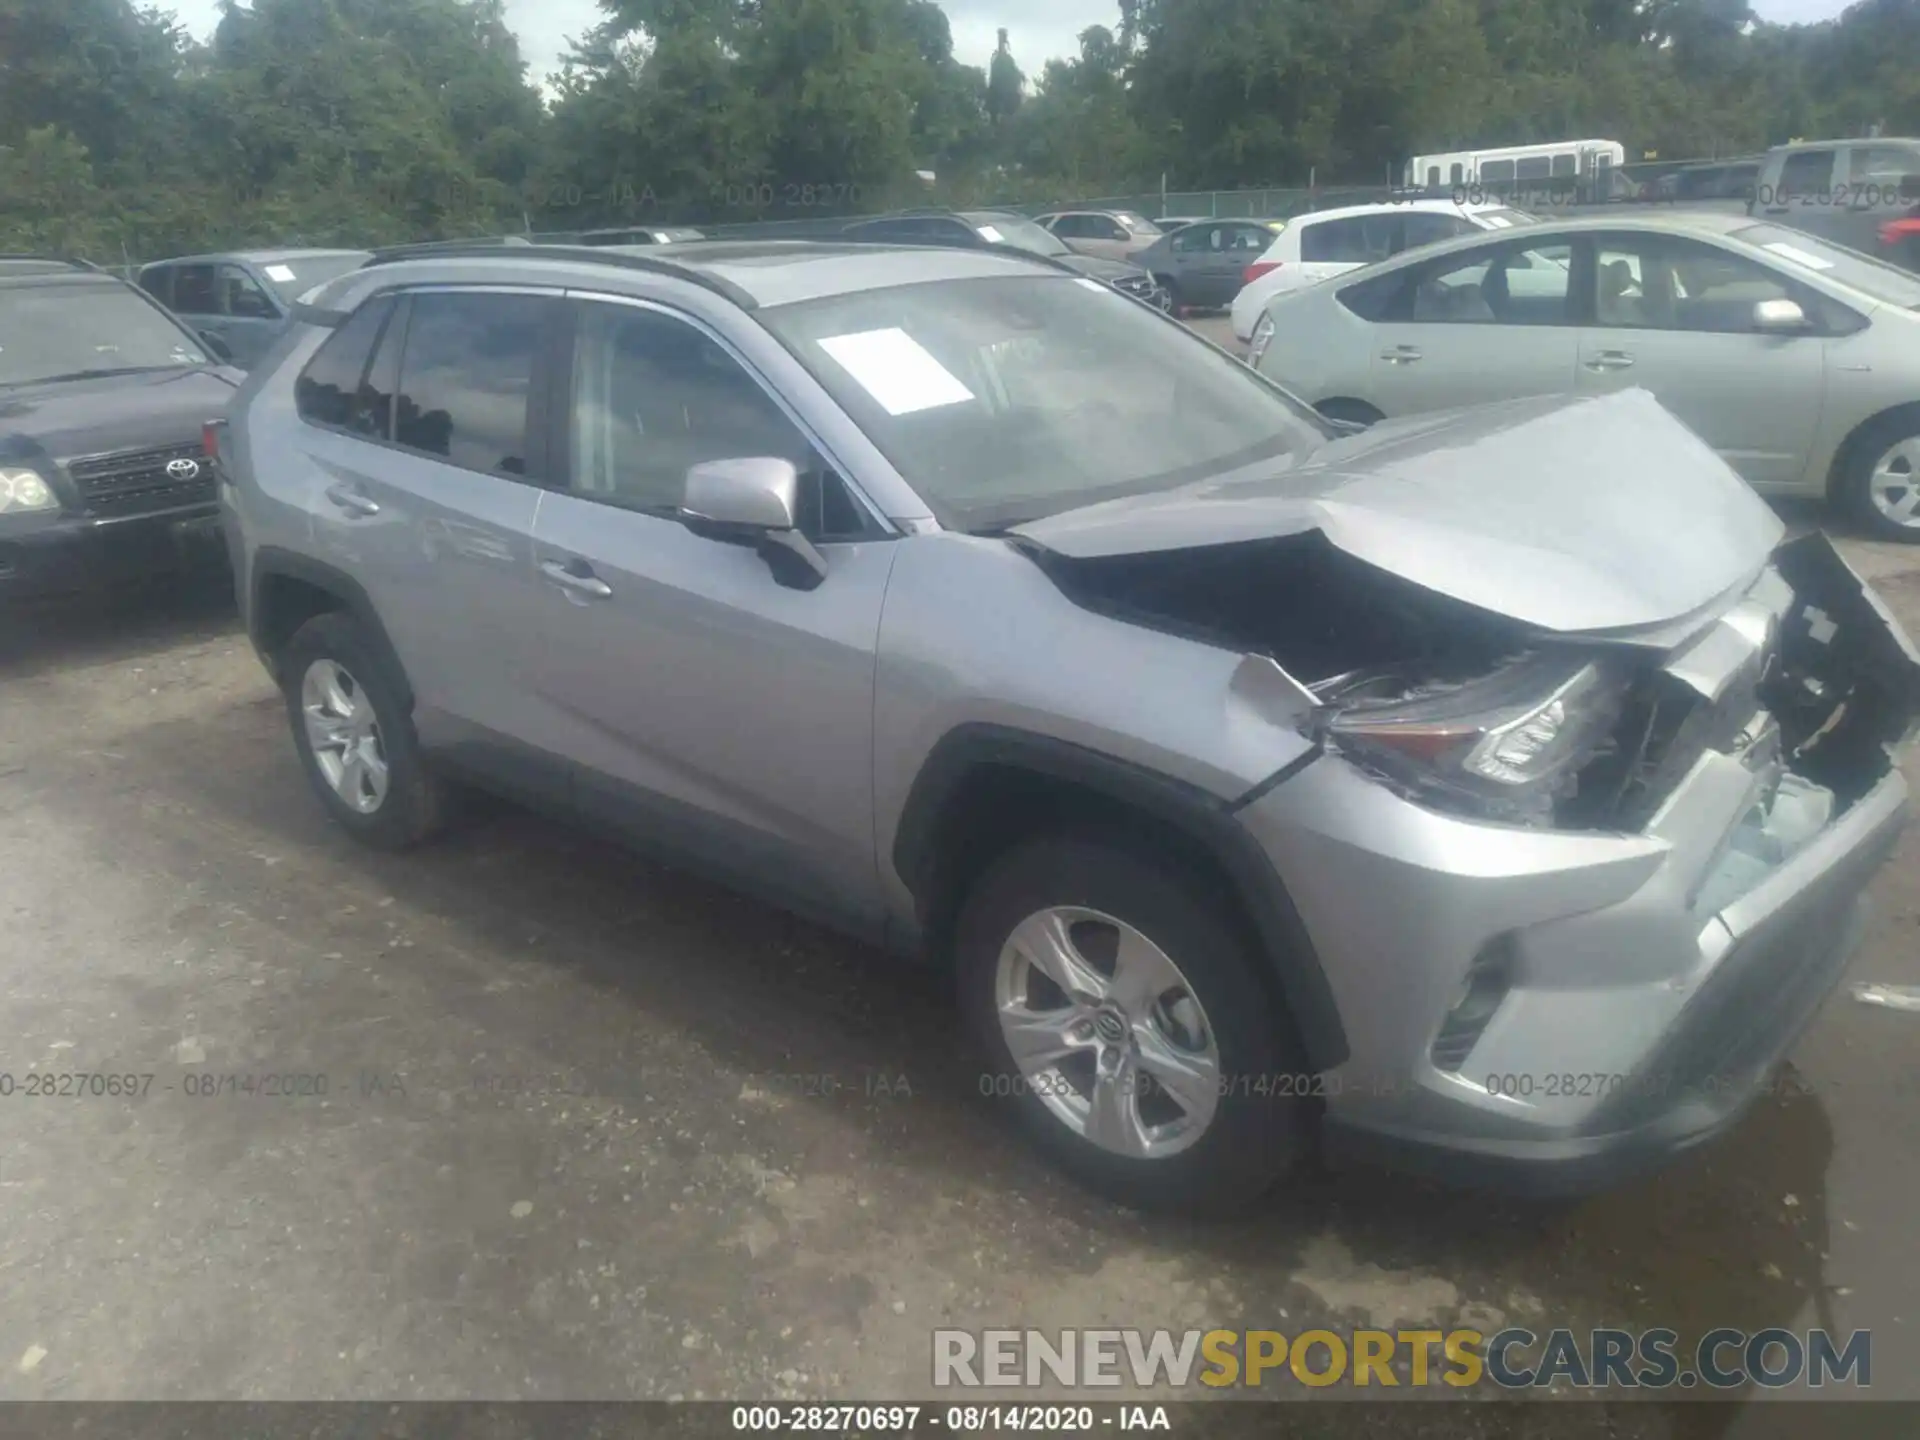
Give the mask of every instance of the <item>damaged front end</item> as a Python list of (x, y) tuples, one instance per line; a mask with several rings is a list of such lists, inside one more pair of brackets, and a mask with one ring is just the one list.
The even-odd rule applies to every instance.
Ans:
[(1314, 698), (1299, 719), (1320, 746), (1419, 804), (1493, 823), (1574, 831), (1645, 832), (1706, 756), (1733, 757), (1750, 773), (1758, 799), (1730, 845), (1762, 871), (1781, 862), (1884, 777), (1920, 713), (1920, 657), (1893, 617), (1820, 533), (1782, 544), (1756, 578), (1690, 615), (1651, 626), (1573, 633), (1548, 631), (1434, 592), (1347, 555), (1315, 532), (1239, 544), (1073, 560), (1039, 551), (1034, 556), (1079, 603), (1121, 618), (1266, 656)]
[(1821, 534), (1784, 544), (1755, 584), (1706, 625), (1655, 661), (1646, 655), (1648, 636), (1552, 637), (1548, 643), (1499, 660), (1485, 674), (1462, 680), (1398, 666), (1335, 677), (1311, 687), (1324, 706), (1317, 720), (1327, 746), (1421, 798), (1496, 821), (1571, 829), (1642, 830), (1706, 754), (1734, 756), (1764, 781), (1765, 797), (1734, 842), (1736, 853), (1752, 855), (1758, 873), (1777, 864), (1885, 776), (1920, 715), (1920, 657), (1892, 615)]

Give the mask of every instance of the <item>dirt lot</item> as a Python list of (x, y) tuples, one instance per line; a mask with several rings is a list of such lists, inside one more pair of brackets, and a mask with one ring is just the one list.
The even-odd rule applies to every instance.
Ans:
[[(1149, 1221), (1108, 1210), (1056, 1180), (985, 1114), (944, 993), (881, 957), (540, 819), (502, 807), (430, 850), (398, 859), (360, 851), (327, 824), (296, 769), (281, 708), (216, 588), (0, 614), (0, 1072), (153, 1075), (145, 1097), (0, 1098), (0, 1398), (884, 1397), (928, 1393), (930, 1328), (938, 1324), (1139, 1327), (1472, 1324), (1872, 1327), (1875, 1394), (1920, 1396), (1920, 1258), (1913, 1213), (1920, 1182), (1920, 1031), (1915, 1018), (1835, 998), (1795, 1056), (1808, 1093), (1766, 1102), (1731, 1138), (1654, 1179), (1571, 1209), (1539, 1211), (1370, 1173), (1308, 1174), (1251, 1220), (1218, 1228)], [(1876, 884), (1877, 911), (1854, 978), (1920, 982), (1920, 893), (1912, 840)], [(1909, 626), (1920, 632), (1920, 552), (1849, 544)], [(1581, 1405), (1553, 1433), (1675, 1434), (1652, 1412), (1622, 1420)], [(297, 1094), (197, 1093), (216, 1076), (285, 1076)], [(1451, 1406), (1450, 1433), (1481, 1434), (1480, 1406)]]

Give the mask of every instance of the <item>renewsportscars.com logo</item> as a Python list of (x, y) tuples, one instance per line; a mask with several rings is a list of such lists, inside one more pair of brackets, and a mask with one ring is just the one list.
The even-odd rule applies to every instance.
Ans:
[(1826, 1331), (1714, 1329), (1687, 1346), (1674, 1329), (1508, 1330), (1487, 1334), (1473, 1330), (1308, 1330), (1291, 1335), (1269, 1330), (935, 1330), (932, 1334), (933, 1384), (944, 1389), (1131, 1387), (1135, 1390), (1242, 1387), (1447, 1387), (1669, 1389), (1852, 1385), (1863, 1389), (1871, 1384), (1871, 1331), (1856, 1330), (1840, 1341)]

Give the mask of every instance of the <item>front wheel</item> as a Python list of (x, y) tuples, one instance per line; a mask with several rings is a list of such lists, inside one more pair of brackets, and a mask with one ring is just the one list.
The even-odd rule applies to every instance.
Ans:
[(1111, 1200), (1144, 1208), (1220, 1214), (1243, 1208), (1272, 1187), (1304, 1149), (1309, 1083), (1288, 1028), (1257, 976), (1254, 948), (1228, 919), (1213, 888), (1169, 863), (1101, 841), (1054, 837), (1020, 845), (988, 869), (963, 905), (955, 940), (962, 1004), (988, 1059), (981, 1090), (1011, 1110), (1038, 1145), (1068, 1173)]
[(1842, 500), (1854, 518), (1876, 539), (1920, 545), (1920, 414), (1892, 415), (1871, 425), (1855, 439), (1842, 480)]

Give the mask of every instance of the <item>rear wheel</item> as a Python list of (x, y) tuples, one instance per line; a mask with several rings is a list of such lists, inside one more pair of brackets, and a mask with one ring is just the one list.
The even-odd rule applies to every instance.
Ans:
[(981, 1089), (1011, 1111), (1036, 1143), (1067, 1172), (1111, 1200), (1146, 1208), (1218, 1213), (1242, 1208), (1268, 1190), (1302, 1153), (1307, 1114), (1297, 1046), (1258, 977), (1253, 947), (1228, 919), (1222, 897), (1203, 881), (1146, 854), (1099, 841), (1064, 837), (1026, 842), (998, 860), (977, 882), (962, 909), (955, 942), (963, 1004), (988, 1060)]
[(1911, 411), (1877, 420), (1854, 438), (1842, 482), (1841, 499), (1855, 520), (1876, 538), (1920, 545), (1920, 414)]
[(445, 782), (426, 769), (398, 681), (356, 621), (343, 613), (327, 613), (306, 622), (289, 640), (282, 656), (285, 697), (296, 746), (313, 789), (334, 820), (357, 839), (377, 849), (402, 849), (420, 842), (443, 826), (451, 795)]
[(1369, 427), (1384, 418), (1382, 412), (1366, 402), (1354, 399), (1336, 398), (1321, 402), (1315, 408), (1326, 418), (1365, 427)]

